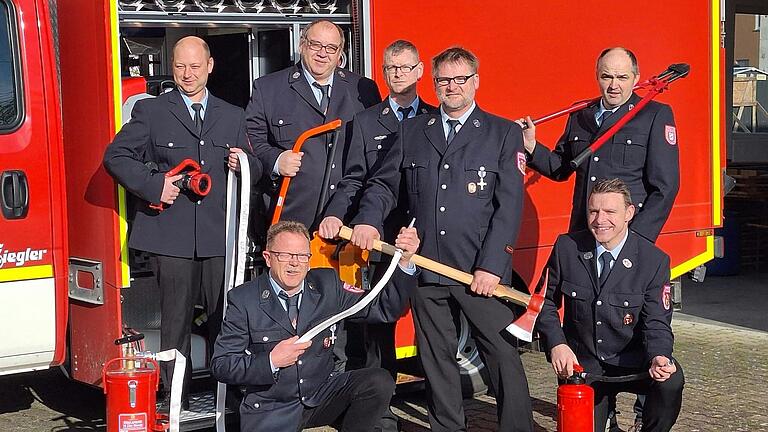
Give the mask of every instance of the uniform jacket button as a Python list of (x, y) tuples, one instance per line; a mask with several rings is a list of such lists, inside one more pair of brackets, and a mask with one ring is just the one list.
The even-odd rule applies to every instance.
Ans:
[(602, 305), (602, 301), (599, 300), (595, 303), (599, 306)]
[(571, 293), (572, 297), (576, 297), (577, 295), (578, 294), (574, 291)]
[(441, 230), (440, 233), (440, 235), (445, 235), (446, 232), (443, 230)]
[(596, 177), (594, 176), (593, 176), (589, 179), (594, 182), (595, 180), (596, 182)]
[(281, 125), (285, 122), (281, 119), (279, 119), (278, 122), (279, 125)]
[(600, 161), (599, 160), (599, 158), (600, 157), (596, 156), (592, 159), (596, 162)]
[(450, 168), (450, 165), (446, 163), (447, 164), (443, 164), (445, 165), (443, 166), (446, 170)]
[(628, 301), (624, 301), (623, 304), (626, 308), (627, 307), (629, 306), (629, 302)]
[(447, 189), (447, 185), (446, 184), (442, 184), (441, 187), (441, 189), (445, 190)]
[(204, 146), (204, 140), (200, 140), (199, 143), (201, 146)]
[(265, 336), (262, 338), (262, 341), (266, 342), (269, 341), (269, 337)]
[(260, 403), (255, 403), (254, 406), (256, 408), (260, 408)]

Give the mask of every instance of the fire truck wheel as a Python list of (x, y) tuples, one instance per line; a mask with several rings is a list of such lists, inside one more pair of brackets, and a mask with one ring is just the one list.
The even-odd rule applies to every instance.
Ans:
[(487, 370), (480, 357), (480, 354), (475, 342), (471, 336), (469, 323), (463, 313), (459, 313), (457, 326), (458, 338), (458, 349), (456, 358), (460, 368), (462, 391), (464, 397), (469, 398), (486, 392), (488, 388), (486, 384), (487, 380)]

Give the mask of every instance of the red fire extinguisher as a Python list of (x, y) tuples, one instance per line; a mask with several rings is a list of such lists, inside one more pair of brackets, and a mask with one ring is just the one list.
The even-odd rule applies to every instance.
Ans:
[(118, 345), (128, 344), (123, 357), (114, 358), (107, 362), (103, 368), (102, 375), (107, 402), (106, 413), (107, 432), (146, 432), (162, 430), (163, 426), (157, 426), (156, 415), (156, 394), (159, 383), (159, 365), (154, 359), (134, 355), (132, 343), (143, 339), (144, 334), (128, 335), (114, 342)]
[(559, 385), (557, 393), (557, 407), (558, 411), (557, 424), (557, 432), (592, 432), (594, 429), (594, 391), (592, 387), (586, 384), (585, 378), (583, 376), (584, 369), (579, 365), (575, 363), (573, 375), (566, 379), (566, 383)]

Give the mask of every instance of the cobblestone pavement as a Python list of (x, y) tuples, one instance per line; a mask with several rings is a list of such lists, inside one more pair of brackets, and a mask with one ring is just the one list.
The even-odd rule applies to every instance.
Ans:
[[(681, 416), (674, 430), (690, 432), (731, 431), (768, 432), (768, 415), (765, 408), (764, 390), (768, 384), (768, 332), (757, 331), (678, 314), (673, 323), (676, 339), (675, 355), (685, 370), (687, 380)], [(69, 382), (54, 370), (0, 378), (0, 432), (104, 431), (104, 403), (100, 390)], [(542, 353), (526, 353), (521, 356), (526, 368), (533, 403), (536, 431), (556, 431), (555, 406), (556, 384), (551, 370)], [(415, 392), (398, 398), (395, 402), (396, 413), (403, 418), (403, 431), (418, 432), (429, 430), (422, 392)], [(492, 397), (480, 396), (465, 402), (471, 432), (495, 432), (495, 403)], [(635, 398), (622, 394), (619, 398), (620, 424), (625, 430), (633, 418), (631, 406)], [(332, 428), (315, 428), (312, 432), (331, 432)]]
[[(760, 432), (768, 430), (768, 416), (764, 389), (768, 384), (768, 333), (726, 325), (677, 313), (673, 323), (675, 335), (675, 356), (684, 369), (686, 378), (682, 412), (673, 430), (691, 432), (738, 431)], [(541, 353), (524, 353), (522, 359), (528, 376), (530, 392), (533, 401), (535, 431), (556, 432), (556, 382), (550, 366)], [(429, 431), (423, 393), (419, 392), (395, 400), (395, 411), (403, 420), (403, 432)], [(496, 432), (495, 400), (488, 396), (479, 396), (464, 402), (471, 432)], [(634, 419), (632, 411), (634, 395), (622, 394), (618, 397), (619, 425), (625, 431)], [(315, 432), (335, 430), (330, 428), (316, 428)]]

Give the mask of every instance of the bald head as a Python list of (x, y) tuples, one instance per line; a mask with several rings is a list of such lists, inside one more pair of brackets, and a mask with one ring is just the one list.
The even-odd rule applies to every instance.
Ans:
[(612, 110), (617, 107), (622, 105), (632, 96), (633, 90), (639, 79), (638, 67), (635, 55), (628, 49), (621, 47), (605, 49), (598, 58), (596, 70), (596, 76), (601, 91), (603, 104), (606, 109)]
[(205, 88), (207, 83), (208, 75), (213, 71), (213, 59), (210, 55), (210, 51), (206, 42), (200, 38), (195, 36), (189, 36), (181, 39), (174, 45), (173, 54), (173, 73), (174, 79), (180, 91), (187, 96), (194, 102), (200, 102), (205, 95)]

